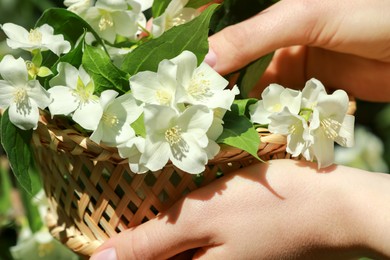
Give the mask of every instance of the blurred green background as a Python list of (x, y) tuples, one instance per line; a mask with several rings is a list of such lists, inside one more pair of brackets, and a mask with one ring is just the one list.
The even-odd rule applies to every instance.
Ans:
[[(45, 231), (39, 214), (40, 206), (31, 202), (32, 195), (24, 193), (18, 186), (9, 168), (6, 157), (2, 149), (0, 149), (0, 260), (17, 259), (78, 259), (75, 255), (58, 243), (45, 237)], [(389, 172), (390, 164), (390, 104), (383, 104), (358, 101), (356, 117), (356, 146), (351, 149), (336, 148), (336, 159), (338, 163), (371, 171)], [(28, 29), (33, 27), (36, 20), (45, 9), (57, 6), (62, 7), (63, 0), (0, 0), (0, 24), (11, 22), (21, 25)], [(0, 59), (8, 52), (18, 57), (18, 53), (9, 49), (6, 44), (4, 33), (0, 29)], [(40, 190), (39, 173), (32, 171), (30, 175), (35, 176), (35, 194)]]

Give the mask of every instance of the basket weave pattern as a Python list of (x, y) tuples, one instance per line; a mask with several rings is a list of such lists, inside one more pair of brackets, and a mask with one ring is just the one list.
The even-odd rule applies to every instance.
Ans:
[[(127, 161), (119, 156), (116, 149), (96, 144), (70, 126), (62, 125), (62, 121), (54, 121), (46, 114), (42, 114), (38, 127), (33, 136), (33, 150), (37, 165), (41, 171), (46, 194), (49, 200), (50, 210), (47, 219), (47, 224), (53, 236), (77, 253), (87, 256), (91, 255), (97, 247), (110, 237), (128, 228), (139, 224), (152, 218), (157, 214), (170, 206), (184, 195), (201, 186), (209, 183), (220, 176), (253, 163), (255, 159), (250, 155), (238, 149), (222, 147), (221, 152), (207, 166), (201, 178), (184, 172), (169, 164), (160, 171), (146, 174), (135, 174), (130, 171)], [(285, 151), (286, 138), (279, 135), (270, 134), (264, 129), (260, 129), (259, 134), (262, 140), (258, 153), (259, 157), (265, 160), (284, 158), (291, 158)], [(350, 113), (354, 112), (355, 106), (351, 105)]]

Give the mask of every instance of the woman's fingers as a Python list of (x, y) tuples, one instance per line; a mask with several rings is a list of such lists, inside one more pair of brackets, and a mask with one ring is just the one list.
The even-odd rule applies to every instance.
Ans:
[[(164, 214), (141, 225), (135, 228), (124, 231), (104, 243), (92, 257), (91, 260), (111, 260), (140, 259), (144, 260), (149, 259), (168, 259), (178, 254), (186, 251), (190, 249), (200, 247), (208, 243), (207, 236), (207, 232), (201, 228), (195, 227), (193, 221), (197, 219), (196, 215), (188, 217), (189, 212), (193, 212), (194, 203), (188, 203), (184, 202), (176, 204)], [(115, 258), (106, 258), (109, 256), (115, 254)], [(183, 259), (179, 257), (171, 259)]]
[[(324, 1), (320, 0), (284, 0), (277, 3), (255, 16), (236, 25), (230, 26), (210, 37), (210, 52), (206, 58), (207, 62), (213, 66), (219, 73), (226, 74), (237, 70), (260, 57), (275, 50), (296, 45), (314, 46), (337, 52), (356, 55), (362, 57), (386, 62), (390, 62), (390, 34), (387, 29), (390, 25), (390, 17), (387, 13), (390, 7), (390, 1), (377, 0), (373, 2), (368, 2), (364, 0), (349, 0), (340, 2), (335, 0)], [(357, 21), (362, 26), (355, 26)]]

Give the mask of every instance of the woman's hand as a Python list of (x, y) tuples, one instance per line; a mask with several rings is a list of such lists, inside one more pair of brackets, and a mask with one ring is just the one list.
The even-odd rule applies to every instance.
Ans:
[[(377, 252), (381, 252), (390, 258), (390, 252), (387, 243), (390, 238), (390, 175), (370, 173), (346, 167), (336, 166), (317, 172), (316, 164), (285, 160), (275, 160), (268, 163), (257, 164), (243, 169), (231, 175), (223, 177), (204, 187), (193, 192), (156, 218), (137, 227), (123, 232), (105, 243), (98, 251), (104, 254), (91, 259), (166, 259), (191, 249), (195, 249), (194, 259), (289, 259), (310, 257), (314, 259), (342, 259), (367, 255), (375, 257), (386, 257)], [(115, 254), (118, 258), (106, 258), (108, 253)]]
[(277, 50), (272, 63), (261, 80), (258, 90), (252, 94), (258, 96), (262, 89), (270, 83), (278, 83), (288, 87), (302, 88), (307, 80), (314, 77), (323, 82), (326, 87), (342, 88), (354, 96), (362, 99), (374, 101), (390, 101), (390, 16), (388, 12), (390, 8), (390, 0), (375, 0), (371, 1), (363, 0), (283, 0), (250, 19), (238, 24), (228, 27), (210, 38), (210, 52), (206, 59), (219, 73), (226, 74), (235, 71), (262, 56), (273, 51)]

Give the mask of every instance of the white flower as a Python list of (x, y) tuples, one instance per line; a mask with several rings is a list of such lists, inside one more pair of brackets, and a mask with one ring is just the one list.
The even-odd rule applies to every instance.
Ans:
[(384, 146), (382, 141), (365, 127), (360, 126), (356, 128), (355, 133), (356, 140), (355, 145), (351, 148), (345, 148), (340, 146), (336, 146), (335, 153), (335, 163), (370, 171), (388, 173), (389, 170), (384, 159)]
[(144, 11), (151, 8), (153, 4), (153, 0), (133, 0), (136, 2), (140, 4), (141, 6), (141, 10)]
[(98, 0), (94, 6), (88, 9), (83, 17), (95, 30), (104, 39), (111, 43), (114, 43), (117, 35), (123, 36), (132, 39), (136, 39), (136, 37), (139, 32), (139, 25), (144, 28), (146, 24), (146, 19), (141, 10), (140, 4), (131, 0)]
[(136, 101), (131, 94), (125, 94), (117, 98), (118, 93), (113, 90), (106, 90), (101, 93), (100, 101), (103, 111), (99, 124), (97, 128), (90, 137), (90, 139), (97, 143), (103, 142), (108, 145), (113, 146), (117, 146), (117, 145), (125, 142), (131, 138), (135, 137), (135, 133), (130, 124), (134, 122), (140, 116), (143, 111), (141, 106), (137, 105)]
[(273, 114), (269, 116), (270, 124), (269, 122), (268, 128), (271, 133), (281, 134), (287, 136), (287, 144), (286, 151), (294, 157), (296, 157), (306, 150), (308, 146), (312, 143), (313, 139), (309, 132), (309, 128), (307, 123), (304, 118), (298, 115), (294, 114), (289, 111), (287, 107), (285, 107), (281, 112)]
[(172, 62), (168, 60), (164, 60), (159, 63), (157, 73), (149, 71), (140, 72), (130, 78), (130, 87), (135, 98), (139, 100), (148, 104), (162, 105), (167, 106), (176, 107), (176, 98), (175, 98), (177, 87), (177, 82), (176, 78), (177, 72), (177, 65)]
[(118, 145), (118, 152), (121, 157), (127, 159), (129, 164), (130, 170), (135, 173), (144, 173), (150, 170), (145, 166), (145, 165), (140, 162), (141, 157), (145, 149), (145, 138), (138, 136), (135, 137), (130, 139), (126, 142), (122, 144)]
[(50, 260), (54, 259), (61, 260), (75, 260), (79, 259), (77, 255), (71, 251), (58, 241), (50, 234), (48, 230), (41, 230), (22, 240), (18, 241), (17, 245), (10, 248), (10, 251), (14, 260), (34, 259), (45, 260)]
[(42, 51), (50, 50), (58, 56), (63, 53), (69, 52), (71, 47), (69, 42), (64, 39), (63, 35), (54, 35), (54, 29), (50, 25), (46, 24), (31, 30), (29, 32), (24, 28), (15, 24), (11, 23), (7, 23), (1, 26), (8, 38), (7, 41), (8, 46), (14, 49), (20, 48), (28, 51), (32, 51), (38, 49)]
[(153, 171), (160, 170), (170, 159), (175, 166), (184, 171), (190, 173), (197, 174), (203, 171), (208, 160), (208, 155), (214, 153), (214, 151), (207, 151), (209, 144), (209, 140), (206, 134), (212, 122), (213, 118), (211, 110), (203, 106), (190, 106), (181, 114), (169, 107), (153, 105), (145, 106), (145, 119), (146, 137), (145, 150), (140, 161), (148, 168)]
[(120, 68), (126, 55), (131, 52), (134, 48), (124, 48), (126, 47), (118, 48), (106, 45), (106, 49), (114, 65)]
[(268, 117), (274, 113), (281, 112), (286, 106), (292, 114), (298, 114), (300, 110), (301, 104), (301, 92), (283, 87), (277, 84), (270, 84), (261, 94), (262, 99), (250, 106), (250, 115), (253, 122), (266, 125), (272, 121)]
[(225, 109), (220, 108), (216, 108), (212, 110), (213, 112), (213, 120), (212, 124), (209, 129), (207, 133), (207, 134), (209, 138), (210, 139), (215, 141), (221, 135), (223, 131), (223, 118), (227, 110)]
[[(339, 90), (330, 95), (327, 94), (323, 85), (316, 79), (311, 79), (306, 84), (301, 95), (291, 91), (287, 92), (280, 85), (271, 85), (269, 90), (263, 94), (264, 104), (260, 104), (261, 109), (257, 108), (252, 110), (252, 116), (260, 123), (265, 123), (267, 119), (269, 122), (268, 128), (270, 132), (285, 135), (287, 136), (287, 146), (286, 151), (295, 157), (301, 154), (308, 160), (316, 160), (318, 164), (319, 168), (327, 167), (334, 162), (334, 142), (347, 147), (352, 147), (354, 140), (354, 117), (347, 114), (349, 99), (345, 91)], [(282, 111), (272, 113), (273, 110), (277, 111), (282, 107)], [(301, 105), (297, 111), (296, 104)]]
[[(337, 90), (333, 94), (329, 95), (322, 93), (318, 95), (317, 106), (314, 108), (312, 118), (310, 122), (310, 134), (314, 137), (313, 142), (309, 149), (311, 150), (310, 154), (316, 159), (320, 168), (330, 166), (334, 161), (334, 142), (336, 142), (342, 146), (349, 147), (353, 146), (354, 140), (354, 116), (346, 114), (348, 109), (349, 99), (345, 91), (341, 90)], [(309, 160), (313, 158), (305, 158)]]
[(326, 94), (327, 94), (325, 88), (321, 82), (319, 80), (312, 78), (306, 82), (305, 86), (302, 91), (302, 102), (301, 107), (305, 108), (306, 109), (313, 109), (317, 106), (318, 100), (319, 95)]
[(204, 62), (197, 68), (197, 59), (194, 53), (188, 51), (184, 51), (170, 61), (177, 65), (177, 81), (180, 87), (177, 90), (177, 102), (195, 105), (204, 105), (210, 108), (220, 108), (229, 110), (234, 100), (235, 96), (240, 93), (236, 86), (231, 90), (225, 89), (229, 82), (214, 70), (206, 63)]
[(52, 86), (48, 91), (53, 99), (52, 103), (48, 106), (52, 116), (53, 115), (68, 115), (74, 111), (72, 119), (79, 124), (85, 129), (90, 130), (95, 130), (97, 127), (103, 112), (103, 110), (99, 102), (99, 98), (93, 94), (94, 92), (94, 82), (83, 68), (82, 66), (78, 69), (67, 63), (60, 62), (57, 67), (58, 75), (49, 81), (50, 86)]
[(163, 14), (153, 20), (152, 34), (156, 38), (162, 35), (166, 31), (175, 26), (183, 24), (193, 19), (199, 15), (199, 11), (193, 8), (185, 8), (189, 0), (172, 0), (167, 7)]
[(36, 129), (39, 117), (39, 109), (37, 108), (44, 109), (49, 105), (50, 101), (49, 95), (45, 89), (40, 84), (38, 80), (29, 80), (27, 68), (24, 60), (21, 58), (16, 59), (10, 55), (6, 55), (2, 60), (0, 64), (0, 74), (3, 80), (0, 80), (0, 108), (4, 109), (8, 108), (10, 121), (19, 128), (25, 130), (32, 129)]
[(64, 3), (68, 10), (77, 14), (83, 14), (89, 7), (93, 6), (93, 0), (65, 0)]

